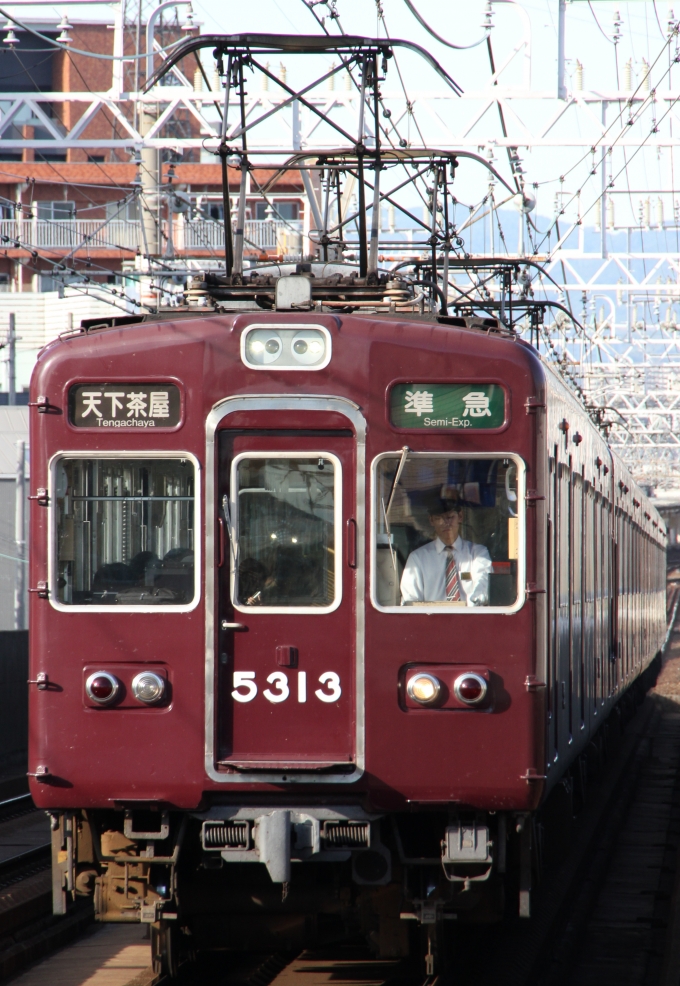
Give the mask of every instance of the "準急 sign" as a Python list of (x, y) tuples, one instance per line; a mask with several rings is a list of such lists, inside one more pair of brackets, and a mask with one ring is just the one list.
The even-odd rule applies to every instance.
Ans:
[(79, 384), (71, 388), (69, 396), (69, 415), (71, 423), (77, 427), (112, 429), (119, 428), (127, 429), (174, 428), (180, 423), (181, 407), (179, 388), (173, 384), (155, 383), (149, 384), (101, 383)]
[(505, 420), (505, 391), (500, 385), (479, 383), (469, 384), (441, 384), (407, 383), (395, 385), (390, 393), (390, 421), (396, 427), (414, 429), (493, 429), (501, 427)]

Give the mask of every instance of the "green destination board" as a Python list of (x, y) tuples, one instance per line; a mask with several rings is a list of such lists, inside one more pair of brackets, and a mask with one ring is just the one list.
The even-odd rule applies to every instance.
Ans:
[(505, 420), (505, 394), (503, 388), (496, 384), (442, 384), (410, 383), (394, 385), (390, 395), (390, 419), (392, 424), (400, 428), (419, 429), (494, 429), (502, 426)]

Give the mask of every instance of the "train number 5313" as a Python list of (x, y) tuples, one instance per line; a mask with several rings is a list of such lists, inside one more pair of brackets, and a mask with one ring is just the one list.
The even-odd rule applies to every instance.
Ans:
[[(235, 701), (245, 703), (253, 701), (258, 693), (255, 671), (233, 672), (233, 687), (232, 696)], [(265, 680), (269, 686), (262, 691), (264, 698), (274, 704), (284, 702), (290, 697), (291, 687), (287, 674), (281, 671), (270, 673)], [(336, 672), (326, 671), (317, 678), (321, 687), (315, 689), (313, 693), (320, 702), (331, 703), (340, 699), (342, 692), (340, 678)], [(304, 704), (307, 700), (307, 672), (299, 671), (297, 675), (297, 701)]]

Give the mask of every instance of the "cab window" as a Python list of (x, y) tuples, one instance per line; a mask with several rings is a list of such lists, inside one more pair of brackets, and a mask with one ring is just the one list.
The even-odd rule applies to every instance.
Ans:
[(78, 606), (187, 606), (196, 596), (194, 555), (195, 533), (195, 466), (188, 458), (63, 458), (56, 463), (54, 475), (56, 526), (54, 597), (59, 604)]
[(374, 487), (373, 600), (379, 607), (405, 611), (412, 608), (445, 609), (459, 612), (482, 608), (511, 608), (517, 604), (521, 558), (520, 537), (520, 485), (523, 479), (522, 462), (514, 456), (469, 457), (406, 452), (380, 456), (374, 465)]
[(251, 609), (311, 609), (315, 611), (336, 606), (340, 598), (339, 555), (340, 463), (331, 455), (249, 454), (236, 458), (232, 475), (232, 495), (231, 506), (234, 516), (232, 535), (235, 542), (232, 597), (234, 604)]

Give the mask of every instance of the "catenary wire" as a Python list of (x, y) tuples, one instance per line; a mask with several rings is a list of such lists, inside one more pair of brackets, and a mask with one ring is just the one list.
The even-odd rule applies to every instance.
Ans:
[[(47, 42), (53, 47), (100, 60), (115, 61), (135, 61), (147, 58), (147, 54), (133, 55), (110, 55), (93, 52), (81, 49), (72, 48), (69, 44), (62, 43), (36, 30), (9, 13), (5, 8), (0, 7), (0, 13), (23, 30)], [(183, 39), (178, 39), (178, 41), (174, 42), (162, 49), (162, 51), (171, 51), (177, 46), (182, 43)]]

